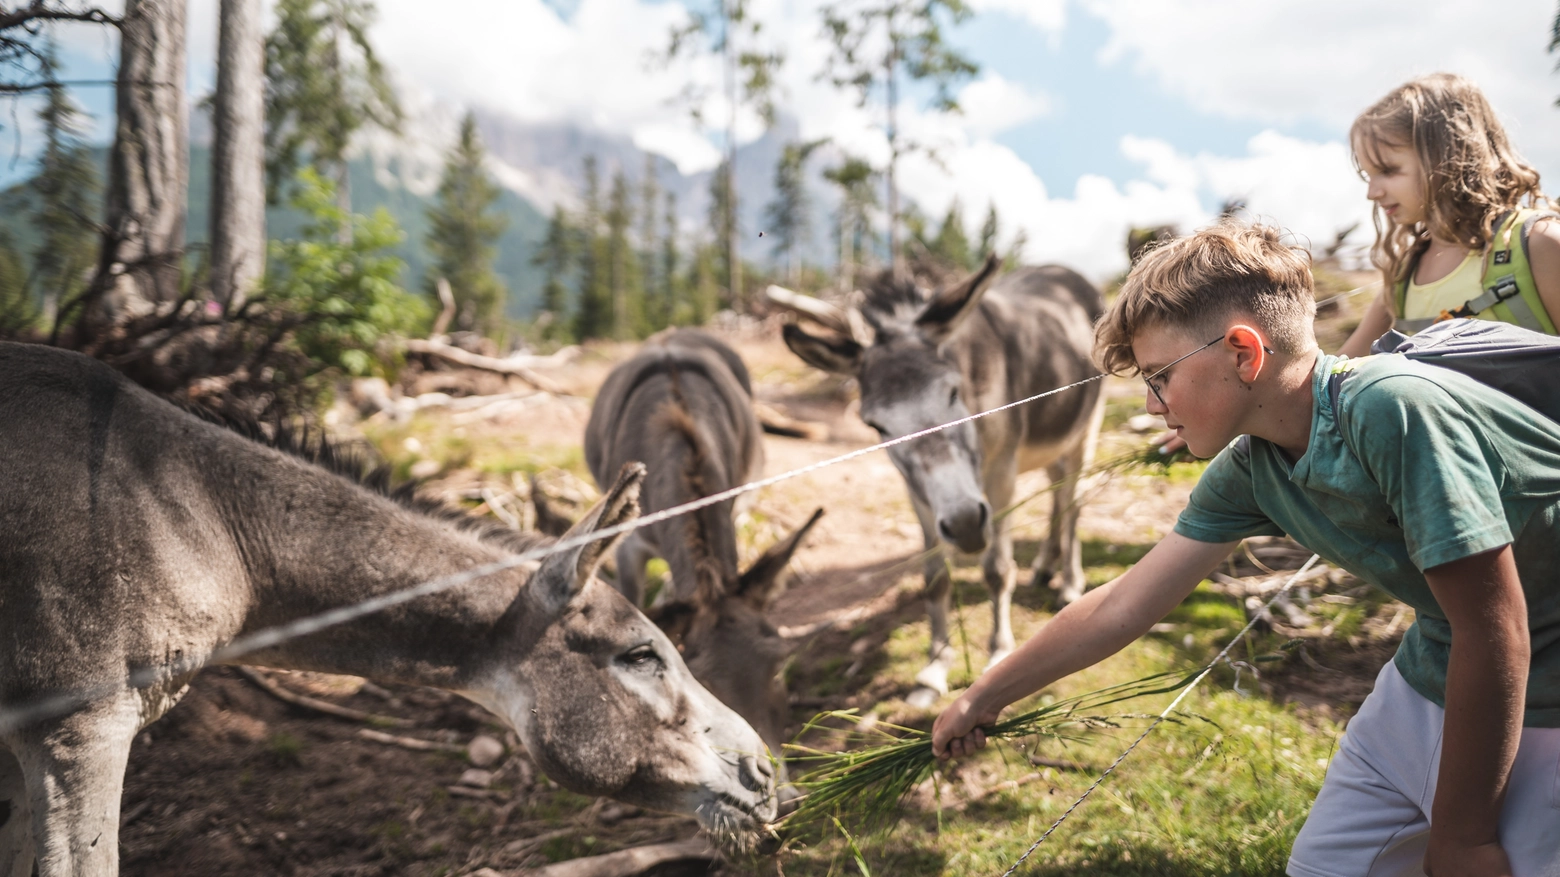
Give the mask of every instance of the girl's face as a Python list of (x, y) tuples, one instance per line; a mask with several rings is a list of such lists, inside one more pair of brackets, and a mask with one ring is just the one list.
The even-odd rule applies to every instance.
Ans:
[(1373, 149), (1356, 149), (1362, 175), (1368, 183), (1367, 198), (1378, 204), (1392, 222), (1401, 226), (1411, 226), (1426, 219), (1424, 188), (1424, 176), (1418, 156), (1413, 147), (1396, 145), (1382, 141), (1375, 141)]

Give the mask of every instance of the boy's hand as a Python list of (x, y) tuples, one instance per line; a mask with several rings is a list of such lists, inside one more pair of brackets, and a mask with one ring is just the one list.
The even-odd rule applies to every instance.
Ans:
[(1432, 836), (1422, 865), (1428, 877), (1512, 877), (1512, 870), (1507, 855), (1498, 842), (1472, 846), (1459, 846), (1452, 843), (1438, 843), (1433, 827)]
[(934, 724), (932, 735), (934, 755), (943, 760), (971, 755), (986, 745), (987, 739), (982, 726), (994, 724), (1001, 711), (979, 707), (971, 696), (971, 691), (967, 690), (957, 701), (940, 714)]

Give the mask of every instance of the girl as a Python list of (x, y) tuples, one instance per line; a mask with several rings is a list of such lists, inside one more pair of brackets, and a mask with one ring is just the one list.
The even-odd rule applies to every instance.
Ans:
[(1383, 289), (1340, 352), (1354, 357), (1368, 354), (1371, 342), (1392, 327), (1411, 335), (1439, 319), (1465, 315), (1500, 320), (1555, 335), (1560, 318), (1560, 216), (1539, 188), (1539, 174), (1515, 154), (1501, 125), (1482, 93), (1469, 80), (1453, 74), (1432, 74), (1401, 85), (1358, 117), (1351, 128), (1351, 148), (1361, 175), (1368, 183), (1377, 235), (1371, 258), (1383, 275)]

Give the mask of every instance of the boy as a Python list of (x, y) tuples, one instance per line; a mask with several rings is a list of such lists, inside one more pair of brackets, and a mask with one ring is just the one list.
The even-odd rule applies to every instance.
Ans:
[[(1096, 330), (1096, 357), (1107, 371), (1145, 375), (1147, 405), (1200, 457), (1216, 454), (1172, 532), (1127, 573), (1065, 608), (1019, 650), (985, 674), (936, 720), (932, 740), (939, 757), (964, 756), (985, 745), (984, 732), (1005, 706), (1126, 646), (1177, 605), (1245, 536), (1289, 534), (1309, 549), (1414, 607), (1418, 618), (1349, 727), (1287, 865), (1293, 877), (1429, 874), (1433, 877), (1560, 876), (1560, 430), (1540, 414), (1464, 376), (1390, 355), (1351, 360), (1322, 354), (1311, 331), (1315, 307), (1308, 255), (1281, 243), (1277, 229), (1223, 224), (1160, 247), (1140, 262)], [(1335, 408), (1328, 387), (1332, 375), (1346, 372)]]

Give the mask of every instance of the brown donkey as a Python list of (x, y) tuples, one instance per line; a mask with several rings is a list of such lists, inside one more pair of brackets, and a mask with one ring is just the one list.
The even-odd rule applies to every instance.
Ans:
[[(633, 358), (615, 368), (598, 393), (586, 431), (586, 462), (599, 483), (605, 483), (613, 470), (633, 460), (649, 468), (643, 496), (646, 510), (653, 512), (717, 493), (757, 478), (762, 466), (761, 430), (753, 410), (749, 375), (739, 356), (730, 347), (704, 332), (682, 329), (654, 338)], [(643, 567), (651, 556), (666, 558), (671, 576), (670, 592), (650, 613), (680, 644), (689, 668), (701, 683), (755, 727), (775, 753), (779, 751), (788, 714), (787, 696), (777, 674), (793, 649), (764, 616), (783, 585), (783, 574), (791, 557), (823, 512), (820, 508), (797, 531), (768, 550), (746, 572), (739, 572), (732, 500), (637, 530), (621, 543), (617, 552), (618, 588), (636, 605), (642, 598)]]
[[(194, 673), (169, 671), (147, 688), (130, 685), (131, 673), (199, 660), (244, 634), (514, 557), (540, 540), (437, 510), (344, 473), (339, 454), (320, 444), (294, 454), (177, 409), (87, 357), (40, 346), (0, 343), (0, 659), (0, 875), (112, 875), (117, 873), (119, 808), (125, 766), (133, 736), (175, 704)], [(708, 827), (729, 834), (747, 833), (775, 815), (774, 780), (763, 742), (750, 726), (698, 684), (669, 640), (628, 601), (593, 575), (613, 539), (592, 542), (244, 656), (244, 663), (356, 675), (453, 690), (489, 708), (512, 725), (540, 767), (567, 789), (695, 815)], [(589, 534), (636, 518), (643, 468), (628, 468), (571, 535)], [(69, 713), (27, 722), (5, 721), (19, 707), (82, 690), (100, 695)]]

